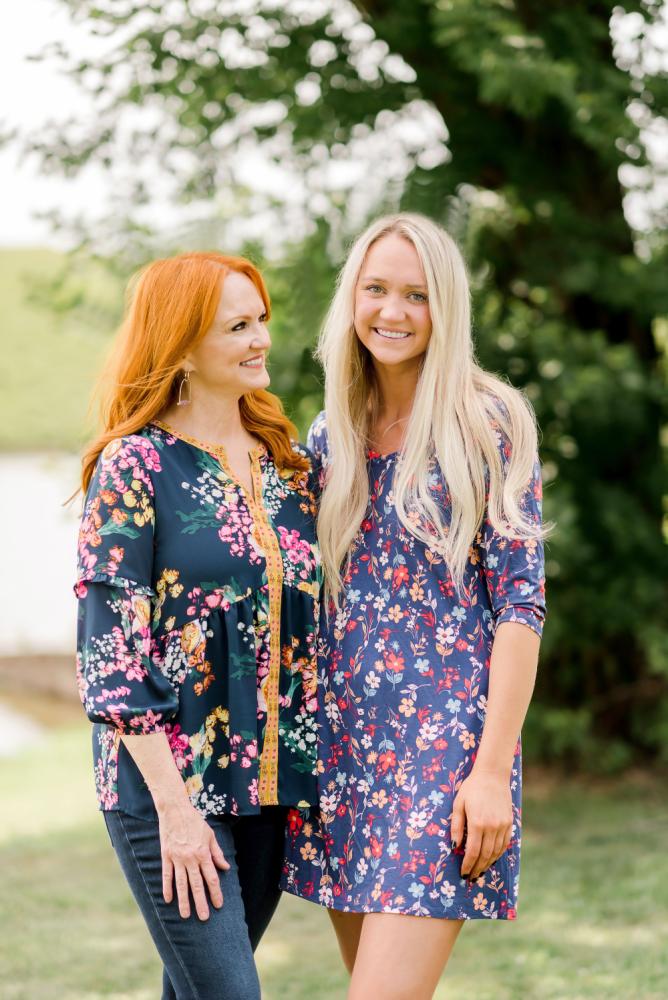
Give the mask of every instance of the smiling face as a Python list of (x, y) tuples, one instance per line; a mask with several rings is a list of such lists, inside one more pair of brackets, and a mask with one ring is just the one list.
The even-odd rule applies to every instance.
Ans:
[(388, 233), (373, 244), (367, 253), (356, 285), (354, 307), (354, 325), (358, 338), (371, 354), (375, 365), (404, 372), (412, 368), (419, 369), (430, 339), (432, 327), (425, 276), (419, 257), (411, 241), (395, 233)]
[(203, 337), (185, 358), (184, 368), (192, 371), (194, 381), (209, 391), (239, 398), (246, 393), (267, 387), (270, 381), (265, 362), (271, 342), (266, 323), (267, 317), (264, 303), (256, 287), (246, 275), (231, 271), (224, 277), (220, 300), (213, 322)]

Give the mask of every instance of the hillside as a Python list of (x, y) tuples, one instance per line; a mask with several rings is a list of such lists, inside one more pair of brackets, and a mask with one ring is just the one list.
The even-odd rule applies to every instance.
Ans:
[[(0, 299), (3, 304), (2, 340), (3, 356), (0, 372), (0, 450), (78, 450), (88, 435), (90, 423), (86, 416), (92, 387), (108, 342), (107, 332), (115, 325), (122, 296), (111, 279), (93, 265), (88, 265), (84, 273), (74, 269), (65, 254), (45, 249), (7, 248), (0, 250)], [(81, 293), (85, 286), (93, 299), (83, 307)], [(67, 275), (64, 285), (53, 284), (61, 273)]]

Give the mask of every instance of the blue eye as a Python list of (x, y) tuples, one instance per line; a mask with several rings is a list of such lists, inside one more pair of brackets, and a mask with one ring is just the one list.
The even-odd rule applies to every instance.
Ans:
[(373, 292), (383, 292), (384, 290), (381, 285), (374, 284), (367, 286), (367, 290)]
[(411, 297), (418, 301), (422, 303), (426, 303), (428, 301), (427, 296), (422, 293), (416, 292), (412, 292), (409, 297)]

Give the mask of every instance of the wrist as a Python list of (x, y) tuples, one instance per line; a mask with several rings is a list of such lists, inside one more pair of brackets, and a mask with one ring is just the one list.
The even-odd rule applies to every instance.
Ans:
[(179, 786), (165, 787), (150, 789), (158, 816), (163, 817), (170, 815), (180, 814), (193, 808), (189, 797), (186, 791), (184, 784), (179, 779)]
[(503, 761), (498, 760), (488, 761), (478, 756), (475, 761), (471, 773), (491, 779), (507, 782), (511, 779), (513, 761)]

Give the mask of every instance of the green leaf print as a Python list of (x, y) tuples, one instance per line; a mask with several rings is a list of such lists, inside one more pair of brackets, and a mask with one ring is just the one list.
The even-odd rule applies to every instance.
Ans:
[(245, 676), (255, 674), (257, 667), (256, 661), (254, 653), (245, 655), (234, 653), (229, 656), (230, 665), (236, 669), (229, 675), (231, 679), (236, 680), (240, 679)]
[(120, 534), (133, 539), (140, 537), (140, 532), (137, 528), (132, 527), (128, 524), (124, 525), (118, 525), (114, 520), (110, 520), (98, 529), (98, 534), (101, 535), (114, 534), (112, 535)]
[(220, 521), (216, 518), (215, 509), (211, 504), (211, 510), (199, 509), (190, 513), (186, 513), (179, 511), (175, 512), (177, 516), (185, 525), (182, 529), (182, 533), (187, 534), (193, 534), (203, 528), (220, 527)]

